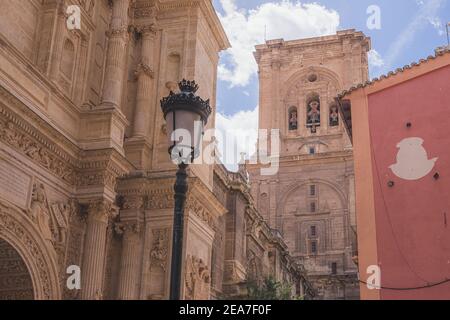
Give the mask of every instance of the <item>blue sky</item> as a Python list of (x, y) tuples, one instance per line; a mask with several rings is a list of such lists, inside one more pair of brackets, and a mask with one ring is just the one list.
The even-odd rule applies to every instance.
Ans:
[[(369, 55), (370, 78), (375, 77), (433, 54), (436, 47), (448, 44), (444, 25), (450, 21), (450, 0), (326, 0), (313, 2), (296, 0), (213, 0), (215, 8), (232, 44), (233, 48), (221, 53), (218, 76), (216, 127), (224, 135), (218, 138), (222, 160), (229, 169), (235, 170), (241, 153), (254, 154), (257, 137), (259, 93), (258, 89), (257, 66), (252, 54), (255, 44), (264, 43), (265, 36), (269, 39), (283, 38), (287, 40), (332, 34), (339, 30), (353, 28), (363, 32), (372, 39), (372, 50)], [(380, 11), (380, 29), (369, 29), (367, 22), (373, 11), (367, 13), (369, 7), (375, 5)], [(238, 146), (233, 148), (234, 154), (230, 156), (230, 148), (224, 145), (233, 144)]]
[[(445, 23), (450, 21), (450, 0), (369, 0), (326, 0), (322, 1), (313, 1), (318, 5), (323, 6), (325, 11), (335, 11), (338, 15), (338, 21), (337, 30), (351, 28), (362, 31), (372, 39), (372, 47), (379, 55), (381, 60), (386, 63), (382, 66), (370, 66), (371, 77), (376, 76), (418, 60), (433, 53), (436, 47), (446, 44)], [(229, 117), (238, 112), (245, 110), (250, 111), (254, 109), (258, 103), (258, 84), (257, 77), (254, 72), (250, 77), (248, 83), (240, 84), (233, 83), (219, 75), (217, 107), (220, 113)], [(233, 28), (222, 18), (238, 13), (250, 21), (252, 16), (257, 16), (262, 7), (272, 4), (282, 5), (282, 3), (293, 5), (300, 3), (306, 5), (312, 2), (292, 0), (288, 1), (246, 0), (213, 0), (215, 8), (219, 14), (228, 34)], [(381, 10), (381, 30), (368, 30), (367, 25), (367, 20), (369, 16), (366, 12), (369, 5), (377, 5)], [(301, 38), (305, 31), (299, 28), (297, 37), (295, 35), (295, 25), (286, 25), (290, 30), (284, 38)], [(230, 62), (230, 54), (226, 52), (221, 55), (221, 66), (233, 71), (233, 66)], [(267, 39), (283, 36), (283, 30), (271, 30), (269, 25), (267, 32)], [(273, 19), (268, 14), (261, 14), (262, 17), (268, 17), (272, 20), (281, 19), (279, 15), (274, 15)], [(264, 27), (260, 27), (261, 31), (260, 38), (264, 39)], [(253, 27), (249, 21), (249, 29), (239, 31), (244, 33)], [(227, 12), (226, 7), (235, 6)], [(316, 10), (315, 14), (320, 16), (321, 12)], [(234, 20), (229, 19), (228, 23), (232, 24)]]

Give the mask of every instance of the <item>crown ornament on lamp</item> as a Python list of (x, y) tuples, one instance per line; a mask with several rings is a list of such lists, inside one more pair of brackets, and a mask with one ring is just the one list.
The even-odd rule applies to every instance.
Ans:
[(164, 116), (167, 121), (167, 115), (175, 109), (179, 109), (183, 110), (190, 111), (197, 113), (201, 116), (201, 120), (206, 124), (210, 115), (212, 111), (210, 104), (210, 100), (204, 100), (195, 94), (199, 90), (199, 85), (195, 81), (191, 81), (184, 79), (178, 83), (180, 91), (181, 92), (175, 93), (172, 90), (169, 94), (169, 96), (165, 97), (161, 100), (161, 106)]
[(199, 85), (194, 82), (196, 81), (191, 81), (184, 79), (180, 82), (179, 83), (179, 87), (182, 92), (190, 92), (195, 93), (198, 91), (199, 87)]

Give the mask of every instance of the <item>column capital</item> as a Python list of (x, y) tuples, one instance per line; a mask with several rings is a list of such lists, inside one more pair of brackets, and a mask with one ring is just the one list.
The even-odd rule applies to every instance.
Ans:
[(106, 31), (106, 33), (107, 37), (112, 38), (121, 38), (125, 40), (127, 40), (129, 37), (129, 32), (130, 30), (128, 26), (127, 25), (123, 25), (123, 26)]
[(150, 24), (146, 24), (133, 26), (135, 32), (142, 35), (144, 37), (149, 37), (149, 39), (153, 39), (156, 34), (156, 30), (154, 22)]
[(135, 71), (134, 72), (134, 76), (135, 76), (137, 80), (141, 75), (145, 75), (153, 79), (154, 77), (154, 72), (150, 66), (142, 62), (138, 64)]
[(123, 235), (121, 236), (128, 237), (134, 235), (138, 235), (142, 232), (143, 228), (143, 223), (140, 221), (133, 220), (129, 221), (123, 221), (115, 223), (115, 232), (119, 235)]
[(114, 218), (118, 215), (118, 211), (116, 206), (111, 202), (103, 199), (99, 200), (95, 200), (89, 203), (88, 210), (88, 219), (91, 219), (106, 223), (109, 220)]

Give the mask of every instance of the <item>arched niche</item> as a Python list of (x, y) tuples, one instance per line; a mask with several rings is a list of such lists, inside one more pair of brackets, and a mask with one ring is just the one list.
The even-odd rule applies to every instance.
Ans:
[(56, 261), (56, 254), (54, 250), (48, 246), (33, 222), (23, 211), (0, 201), (0, 239), (7, 242), (20, 256), (27, 268), (32, 282), (34, 296), (33, 298), (37, 300), (57, 300), (61, 299), (60, 285), (58, 275), (58, 269)]
[(288, 110), (288, 129), (290, 132), (295, 131), (298, 129), (298, 108), (295, 106), (290, 106)]
[(321, 99), (319, 94), (315, 92), (311, 92), (306, 95), (306, 126), (309, 127), (317, 127), (321, 125)]
[(308, 186), (313, 185), (317, 185), (317, 194), (314, 198), (318, 199), (317, 210), (317, 214), (330, 213), (337, 211), (347, 210), (347, 198), (344, 192), (338, 186), (331, 182), (320, 179), (313, 179), (306, 181), (294, 183), (283, 190), (281, 194), (283, 195), (278, 204), (277, 211), (281, 213), (281, 217), (286, 216), (309, 214), (308, 205), (309, 205)]
[(63, 53), (61, 59), (60, 69), (63, 75), (70, 81), (72, 81), (74, 69), (75, 59), (75, 47), (73, 43), (70, 39), (66, 39), (63, 46)]
[(179, 53), (175, 52), (171, 52), (167, 57), (166, 70), (166, 86), (168, 90), (174, 91), (176, 90), (178, 81), (180, 80), (181, 64), (181, 57)]
[(305, 68), (292, 74), (285, 83), (289, 84), (282, 88), (281, 96), (284, 98), (284, 101), (297, 101), (297, 98), (304, 95), (318, 87), (326, 85), (327, 88), (333, 88), (337, 92), (332, 92), (333, 95), (343, 89), (343, 86), (339, 76), (333, 71), (327, 68), (314, 66), (314, 67)]
[(331, 103), (329, 107), (328, 118), (329, 123), (329, 127), (339, 127), (340, 120), (338, 107), (336, 103)]

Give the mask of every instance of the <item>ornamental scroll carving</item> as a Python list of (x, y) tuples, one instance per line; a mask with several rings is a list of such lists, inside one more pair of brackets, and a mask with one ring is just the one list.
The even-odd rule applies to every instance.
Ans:
[(156, 9), (153, 4), (145, 3), (136, 3), (133, 5), (134, 11), (134, 18), (136, 19), (147, 18), (155, 16), (156, 12)]
[(187, 256), (186, 267), (185, 283), (186, 287), (185, 294), (185, 300), (209, 300), (210, 291), (211, 273), (208, 267), (203, 260), (194, 256)]
[(35, 139), (28, 135), (21, 132), (15, 124), (11, 122), (7, 122), (5, 123), (0, 121), (0, 140), (5, 142), (5, 143), (26, 156), (33, 161), (47, 169), (60, 178), (71, 184), (74, 184), (75, 178), (74, 169), (64, 161), (55, 155), (46, 147)]
[(215, 226), (213, 217), (211, 213), (206, 209), (204, 207), (199, 201), (193, 198), (189, 198), (187, 202), (186, 207), (187, 210), (190, 210), (193, 214), (199, 218), (213, 229), (215, 229)]
[(148, 299), (155, 300), (165, 299), (166, 289), (167, 268), (169, 251), (169, 228), (163, 228), (161, 229), (156, 229), (152, 230), (152, 237), (153, 235), (152, 245), (150, 253), (150, 260), (149, 277), (147, 281), (148, 295)]
[(169, 228), (163, 229), (156, 229), (152, 231), (153, 237), (152, 249), (150, 253), (150, 267), (159, 267), (166, 272), (167, 266), (167, 262), (169, 247), (168, 249), (169, 241)]
[(147, 202), (146, 208), (149, 209), (170, 209), (174, 207), (173, 193), (171, 192), (156, 194), (149, 195)]
[(129, 196), (123, 197), (123, 200), (122, 209), (127, 210), (135, 209), (139, 209), (143, 208), (144, 204), (144, 201), (143, 196), (137, 195), (135, 196)]

